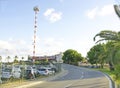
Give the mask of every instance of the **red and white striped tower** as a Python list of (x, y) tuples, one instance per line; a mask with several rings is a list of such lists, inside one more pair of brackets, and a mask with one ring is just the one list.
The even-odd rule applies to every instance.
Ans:
[(36, 50), (35, 52), (36, 48), (36, 37), (37, 25), (37, 15), (39, 11), (39, 8), (38, 7), (34, 7), (33, 9), (35, 13), (35, 17), (34, 30), (34, 34), (33, 47), (33, 64), (35, 60), (35, 56)]

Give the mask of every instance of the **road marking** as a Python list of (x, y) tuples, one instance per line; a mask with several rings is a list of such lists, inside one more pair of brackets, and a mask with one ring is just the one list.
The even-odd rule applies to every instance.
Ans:
[(40, 82), (36, 82), (29, 84), (31, 83), (17, 87), (13, 87), (16, 88), (26, 88), (32, 86), (43, 83), (45, 81), (38, 81)]
[(72, 84), (67, 84), (69, 85), (65, 86), (65, 88), (69, 88)]

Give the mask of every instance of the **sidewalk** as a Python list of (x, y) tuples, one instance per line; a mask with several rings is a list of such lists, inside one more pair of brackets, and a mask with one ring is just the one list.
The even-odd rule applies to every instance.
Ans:
[(44, 81), (48, 81), (53, 80), (62, 76), (66, 75), (68, 72), (65, 70), (63, 68), (61, 72), (54, 75), (48, 77), (42, 78), (39, 79), (39, 78), (29, 80), (23, 81), (12, 82), (4, 85), (5, 84), (1, 85), (0, 84), (0, 88), (26, 88), (30, 86), (43, 83)]

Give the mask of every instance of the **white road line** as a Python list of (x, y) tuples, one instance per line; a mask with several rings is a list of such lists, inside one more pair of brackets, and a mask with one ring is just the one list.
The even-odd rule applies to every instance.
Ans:
[(63, 88), (68, 88), (73, 84), (68, 84), (68, 85)]
[(82, 72), (81, 80), (82, 79), (84, 78), (84, 72)]
[(16, 88), (26, 88), (32, 86), (43, 83), (45, 81), (38, 81), (40, 82), (36, 82), (24, 85), (17, 87), (13, 87)]

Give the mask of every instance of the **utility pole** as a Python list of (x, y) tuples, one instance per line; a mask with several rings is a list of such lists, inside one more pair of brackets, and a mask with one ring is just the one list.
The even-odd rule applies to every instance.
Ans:
[(32, 59), (34, 64), (35, 60), (36, 48), (36, 37), (37, 25), (37, 15), (39, 11), (39, 8), (37, 6), (33, 8), (34, 12), (35, 12), (35, 16), (34, 21), (35, 19), (34, 24), (34, 34), (33, 47), (33, 58)]

